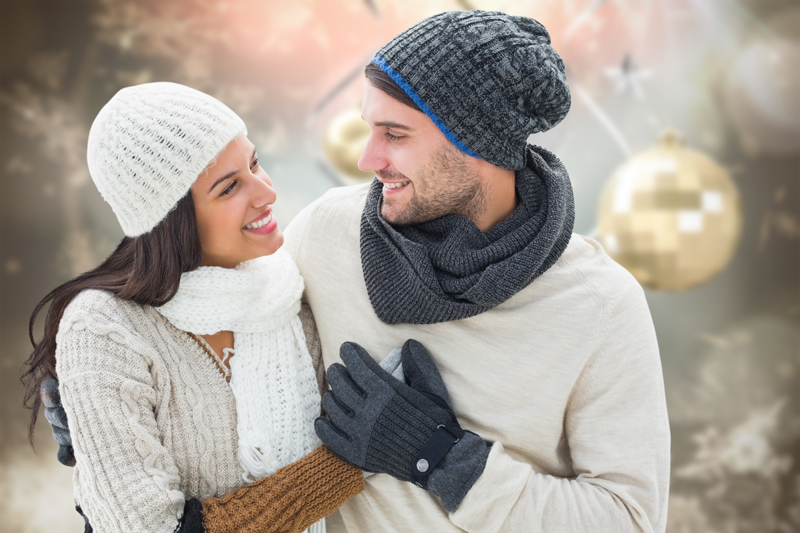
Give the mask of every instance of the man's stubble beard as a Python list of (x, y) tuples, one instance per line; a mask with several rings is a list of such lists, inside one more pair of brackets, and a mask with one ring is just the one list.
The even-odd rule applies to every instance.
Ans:
[[(459, 215), (474, 222), (486, 210), (487, 194), (480, 176), (474, 173), (468, 164), (468, 155), (463, 153), (449, 142), (445, 142), (432, 156), (428, 164), (422, 167), (413, 181), (414, 195), (401, 211), (393, 216), (388, 217), (386, 196), (380, 212), (386, 221), (394, 225), (405, 225), (422, 223), (451, 214)], [(376, 171), (379, 177), (396, 181), (409, 178), (402, 174)]]

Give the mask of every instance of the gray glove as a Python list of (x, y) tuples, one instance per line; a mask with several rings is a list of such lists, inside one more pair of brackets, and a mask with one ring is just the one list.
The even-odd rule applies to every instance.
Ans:
[(363, 348), (353, 343), (344, 343), (339, 352), (346, 367), (335, 363), (328, 370), (328, 381), (332, 390), (323, 396), (323, 405), (326, 415), (317, 419), (315, 425), (317, 434), (330, 450), (347, 461), (365, 470), (390, 474), (397, 479), (413, 482), (440, 498), (445, 510), (454, 511), (483, 471), (490, 448), (477, 434), (461, 429), (449, 404), (449, 395), (438, 371), (426, 349), (418, 341), (410, 340), (404, 344), (401, 353), (403, 371), (408, 385), (394, 378), (381, 368)]
[(61, 403), (58, 387), (58, 380), (54, 378), (49, 378), (42, 383), (40, 387), (40, 397), (45, 407), (44, 411), (45, 417), (51, 426), (54, 440), (59, 444), (59, 449), (57, 455), (58, 461), (66, 466), (74, 467), (75, 463), (74, 452), (66, 414)]

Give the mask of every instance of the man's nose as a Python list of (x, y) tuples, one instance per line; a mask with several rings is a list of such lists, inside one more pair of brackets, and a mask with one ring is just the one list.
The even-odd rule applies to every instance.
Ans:
[(378, 136), (374, 132), (370, 134), (364, 150), (358, 162), (358, 168), (363, 171), (367, 172), (371, 171), (380, 170), (384, 168), (389, 164), (383, 152)]

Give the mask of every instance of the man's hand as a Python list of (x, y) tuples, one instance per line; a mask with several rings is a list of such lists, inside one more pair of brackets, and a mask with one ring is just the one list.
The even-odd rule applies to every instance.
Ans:
[(53, 438), (59, 445), (57, 456), (58, 461), (66, 466), (75, 466), (75, 460), (71, 437), (68, 426), (67, 417), (60, 400), (60, 396), (58, 388), (58, 380), (54, 378), (50, 378), (43, 382), (40, 388), (40, 396), (45, 407), (44, 411), (45, 417), (52, 427)]
[(449, 404), (449, 396), (438, 370), (426, 349), (418, 341), (410, 340), (404, 344), (401, 354), (403, 371), (408, 385), (396, 380), (381, 368), (361, 346), (350, 342), (342, 345), (340, 355), (346, 367), (335, 363), (328, 370), (328, 381), (332, 389), (322, 398), (326, 416), (316, 419), (315, 426), (318, 436), (333, 452), (364, 470), (385, 473), (404, 481), (411, 481), (441, 498), (444, 507), (450, 512), (455, 509), (482, 472), (490, 448), (478, 435), (462, 430)]
[[(43, 382), (40, 388), (40, 396), (44, 405), (44, 414), (51, 427), (54, 440), (60, 445), (57, 454), (58, 461), (66, 466), (74, 467), (75, 463), (74, 452), (66, 414), (60, 401), (59, 384), (58, 379), (50, 378)], [(396, 378), (402, 380), (403, 376), (400, 349), (396, 348), (381, 362), (381, 366)]]

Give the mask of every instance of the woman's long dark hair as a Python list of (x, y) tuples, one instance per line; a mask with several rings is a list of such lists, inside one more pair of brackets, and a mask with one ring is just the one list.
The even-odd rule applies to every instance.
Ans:
[[(201, 264), (201, 249), (194, 206), (191, 193), (187, 193), (170, 213), (152, 231), (137, 237), (125, 237), (110, 256), (99, 266), (59, 286), (42, 299), (35, 308), (29, 321), (29, 335), (33, 349), (23, 368), (21, 379), (26, 389), (24, 405), (32, 410), (29, 428), (29, 440), (33, 446), (33, 434), (41, 402), (39, 391), (42, 382), (51, 377), (56, 377), (56, 336), (61, 318), (66, 307), (78, 293), (86, 289), (99, 289), (111, 292), (120, 298), (144, 305), (160, 306), (172, 299), (178, 290), (182, 273), (196, 269)], [(37, 344), (33, 336), (33, 328), (37, 315), (49, 302), (50, 307), (46, 314), (43, 337)]]

